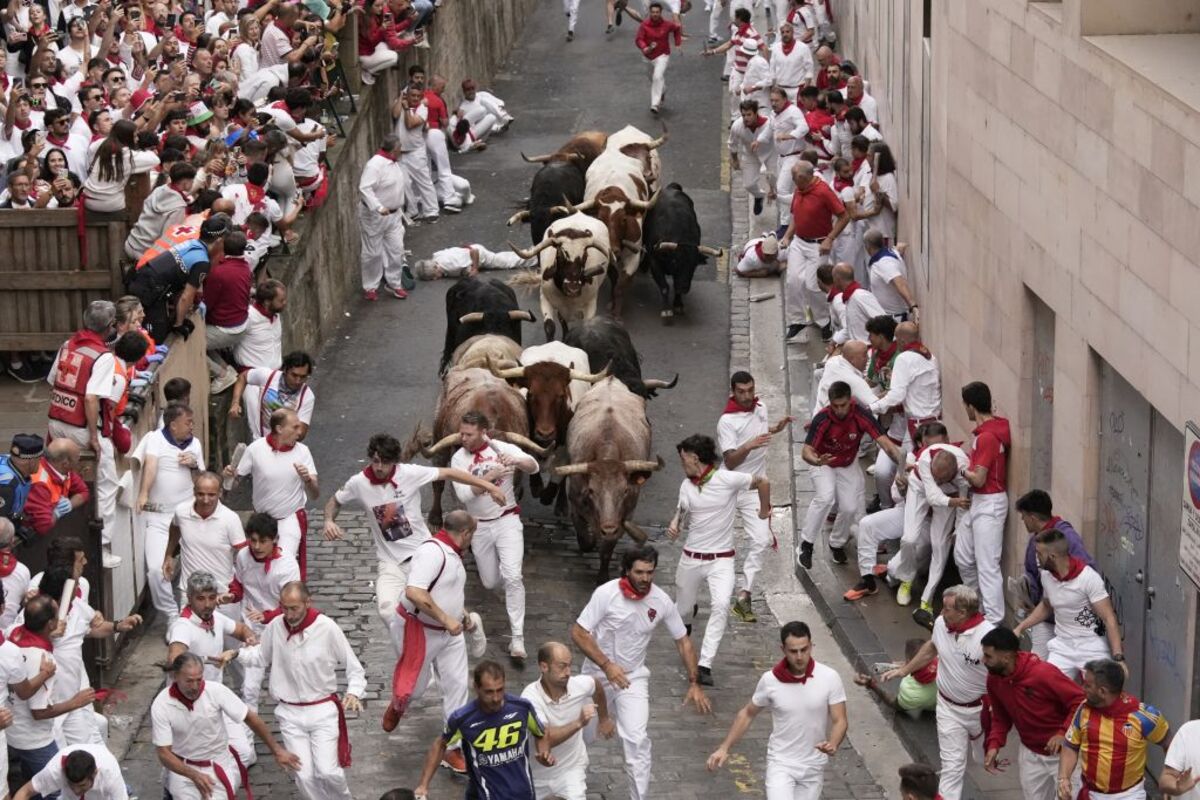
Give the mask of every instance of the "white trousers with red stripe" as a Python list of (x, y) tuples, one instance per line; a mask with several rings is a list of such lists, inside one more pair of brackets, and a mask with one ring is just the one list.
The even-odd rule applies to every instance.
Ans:
[(981, 706), (967, 707), (953, 704), (939, 696), (936, 708), (936, 727), (938, 738), (941, 767), (940, 773), (939, 790), (942, 800), (960, 800), (962, 792), (968, 757), (979, 764), (983, 764), (983, 733), (981, 723)]
[[(203, 795), (192, 780), (176, 773), (167, 771), (167, 789), (174, 800), (205, 800)], [(220, 758), (213, 759), (214, 765), (219, 765), (235, 794), (241, 788), (240, 772), (232, 755), (227, 750)], [(218, 777), (214, 766), (204, 767), (192, 766), (190, 767), (210, 777), (213, 783), (213, 789), (210, 796), (211, 800), (226, 800), (227, 791)]]
[(695, 559), (683, 553), (680, 558), (675, 572), (676, 603), (685, 624), (694, 624), (693, 608), (696, 604), (701, 586), (707, 585), (710, 597), (710, 615), (705, 631), (698, 661), (700, 666), (711, 668), (727, 625), (730, 611), (731, 598), (735, 585), (735, 564), (732, 556), (706, 560)]
[[(447, 720), (453, 712), (468, 702), (468, 660), (464, 635), (453, 636), (443, 630), (425, 628), (426, 655), (409, 702), (410, 710), (428, 689), (431, 678), (435, 674), (442, 694), (443, 718)], [(399, 637), (402, 642), (406, 620), (397, 613), (399, 620), (397, 624)]]
[(301, 767), (293, 776), (300, 796), (308, 800), (353, 800), (344, 771), (338, 760), (338, 707), (331, 701), (308, 706), (291, 705), (283, 702), (276, 704), (275, 713), (285, 748), (300, 757)]

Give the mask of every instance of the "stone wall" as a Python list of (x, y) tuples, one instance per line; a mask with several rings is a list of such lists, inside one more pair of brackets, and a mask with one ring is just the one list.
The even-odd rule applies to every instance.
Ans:
[[(327, 203), (297, 226), (303, 239), (291, 255), (270, 258), (268, 272), (289, 287), (289, 306), (284, 315), (284, 350), (303, 349), (316, 354), (340, 323), (349, 300), (359, 291), (359, 242), (357, 184), (362, 165), (370, 158), (391, 126), (389, 107), (412, 63), (421, 63), (430, 75), (436, 73), (447, 77), (446, 103), (453, 110), (461, 98), (459, 83), (469, 76), (485, 87), (515, 42), (523, 22), (538, 0), (488, 0), (483, 4), (467, 0), (445, 0), (430, 29), (430, 49), (409, 48), (398, 67), (379, 77), (372, 86), (358, 85), (357, 70), (348, 64), (349, 79), (359, 93), (358, 113), (346, 123), (346, 135), (330, 153), (331, 185)], [(356, 31), (349, 24), (342, 37), (342, 54), (355, 53)]]

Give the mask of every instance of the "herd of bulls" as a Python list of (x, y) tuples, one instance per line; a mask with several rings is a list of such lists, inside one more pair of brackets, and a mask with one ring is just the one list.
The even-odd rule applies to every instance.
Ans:
[[(446, 294), (447, 326), (441, 364), (443, 382), (430, 439), (419, 426), (411, 441), (409, 457), (418, 450), (443, 467), (458, 443), (458, 422), (467, 411), (481, 411), (491, 422), (491, 436), (520, 445), (566, 486), (534, 476), (530, 488), (544, 502), (569, 511), (581, 550), (600, 548), (600, 580), (606, 580), (615, 544), (625, 531), (641, 542), (647, 535), (631, 521), (642, 484), (664, 464), (651, 456), (651, 431), (645, 404), (659, 390), (673, 387), (677, 380), (643, 379), (638, 352), (620, 320), (622, 295), (641, 265), (649, 270), (662, 296), (662, 316), (667, 322), (681, 310), (697, 266), (722, 251), (700, 245), (701, 230), (691, 199), (676, 182), (660, 187), (661, 163), (657, 150), (668, 136), (654, 138), (629, 125), (610, 136), (595, 131), (579, 134), (554, 153), (524, 160), (540, 164), (525, 208), (508, 222), (529, 221), (534, 247), (515, 252), (538, 261), (538, 267), (505, 283), (495, 278), (473, 277), (458, 281)], [(534, 314), (521, 308), (512, 285), (539, 288), (546, 343), (522, 349), (522, 323), (535, 321)], [(599, 291), (606, 278), (612, 283), (611, 317), (596, 316)], [(441, 484), (435, 484), (431, 519), (441, 520)], [(563, 341), (554, 340), (560, 325)]]

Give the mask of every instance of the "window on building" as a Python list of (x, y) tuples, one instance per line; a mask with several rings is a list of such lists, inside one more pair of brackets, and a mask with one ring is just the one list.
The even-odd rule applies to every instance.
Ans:
[(1026, 290), (1027, 305), (1032, 318), (1030, 337), (1025, 346), (1025, 363), (1030, 366), (1028, 393), (1031, 411), (1030, 428), (1030, 486), (1052, 491), (1052, 475), (1054, 411), (1055, 337), (1056, 314), (1032, 291)]

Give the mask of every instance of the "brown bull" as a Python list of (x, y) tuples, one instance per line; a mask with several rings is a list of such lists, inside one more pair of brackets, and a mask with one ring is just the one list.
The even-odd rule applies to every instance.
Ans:
[(586, 131), (572, 137), (555, 152), (531, 157), (522, 153), (522, 158), (529, 163), (569, 162), (575, 164), (582, 172), (586, 172), (592, 161), (604, 151), (607, 143), (608, 135), (600, 131)]
[[(545, 450), (529, 440), (525, 401), (521, 394), (504, 380), (495, 376), (488, 369), (455, 367), (448, 371), (445, 377), (434, 420), (433, 444), (420, 450), (435, 466), (446, 467), (454, 450), (459, 446), (459, 427), (463, 415), (470, 411), (478, 411), (487, 417), (491, 425), (490, 434), (493, 438), (510, 442), (540, 458), (547, 454)], [(445, 482), (438, 481), (433, 483), (433, 501), (430, 514), (430, 524), (440, 525), (442, 520), (441, 497)]]
[(651, 460), (651, 430), (645, 411), (645, 399), (633, 393), (618, 380), (610, 377), (596, 383), (577, 406), (568, 431), (567, 442), (571, 464), (554, 469), (556, 474), (568, 478), (568, 494), (573, 522), (581, 551), (588, 552), (595, 548), (597, 531), (601, 537), (598, 583), (607, 580), (612, 555), (617, 541), (625, 530), (641, 543), (647, 536), (631, 520), (642, 486), (652, 473), (662, 467), (662, 460)]

